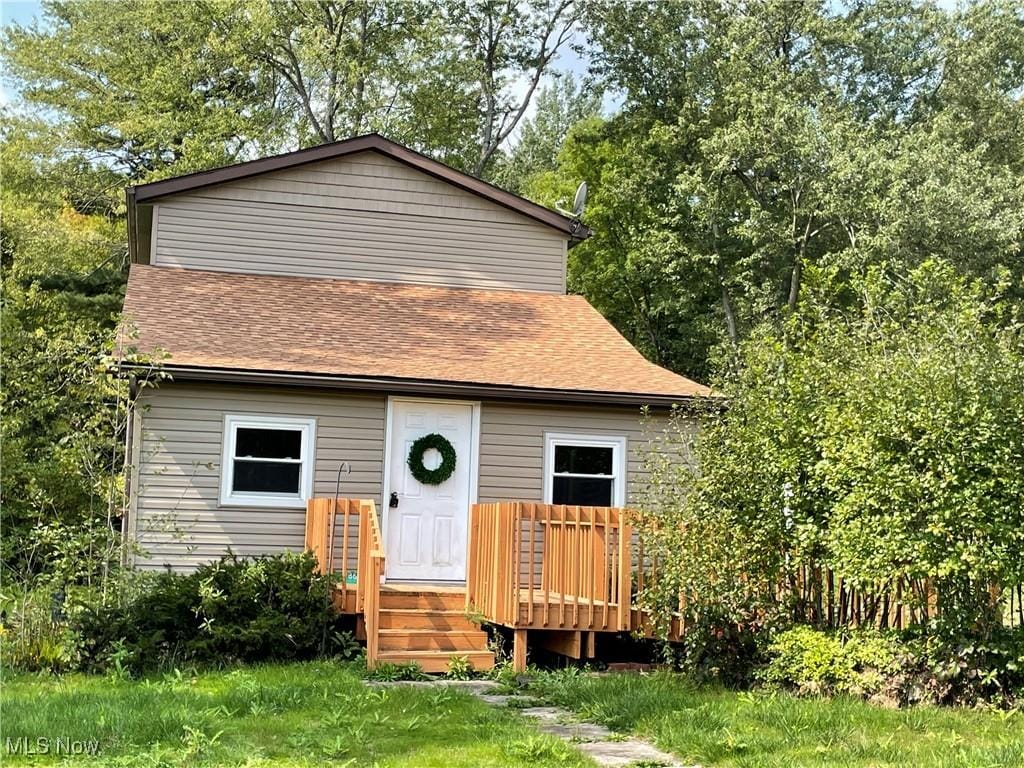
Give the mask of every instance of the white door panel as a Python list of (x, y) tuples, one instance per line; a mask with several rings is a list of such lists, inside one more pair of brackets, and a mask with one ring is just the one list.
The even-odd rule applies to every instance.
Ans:
[[(386, 568), (387, 578), (436, 581), (461, 581), (465, 580), (469, 509), (471, 494), (474, 447), (474, 409), (472, 404), (403, 400), (393, 400), (392, 406), (389, 466), (389, 490), (398, 494), (398, 506), (387, 510), (387, 547)], [(410, 447), (419, 437), (436, 432), (451, 441), (456, 453), (456, 468), (451, 477), (437, 486), (421, 484), (412, 475), (407, 464)], [(440, 464), (440, 453), (430, 450), (424, 456), (424, 464), (430, 470)]]

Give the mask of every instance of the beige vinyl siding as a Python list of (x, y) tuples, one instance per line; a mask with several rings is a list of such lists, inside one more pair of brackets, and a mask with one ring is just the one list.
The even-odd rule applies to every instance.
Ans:
[[(169, 383), (145, 395), (137, 412), (135, 494), (132, 517), (134, 535), (141, 550), (135, 561), (140, 567), (188, 570), (222, 556), (229, 548), (241, 557), (303, 550), (305, 517), (302, 509), (221, 507), (219, 502), (224, 421), (226, 413), (315, 418), (314, 496), (333, 496), (339, 463), (348, 461), (353, 471), (342, 477), (341, 496), (373, 499), (381, 511), (387, 395), (284, 388), (182, 383)], [(641, 456), (650, 434), (644, 432), (640, 409), (486, 401), (481, 406), (478, 496), (480, 502), (508, 500), (542, 501), (545, 432), (625, 436), (627, 440), (627, 501), (632, 503), (646, 478)], [(352, 562), (356, 544), (354, 528), (348, 545)], [(340, 570), (341, 525), (336, 538)]]
[(157, 265), (215, 270), (542, 291), (565, 293), (566, 237), (547, 226), (376, 153), (364, 153), (266, 174), (168, 198), (154, 206), (153, 263)]
[[(647, 476), (642, 455), (669, 421), (665, 412), (652, 413), (645, 428), (640, 408), (605, 408), (581, 405), (550, 405), (486, 402), (482, 404), (479, 491), (479, 502), (491, 502), (507, 500), (543, 501), (545, 434), (550, 433), (589, 435), (626, 438), (627, 487), (626, 492), (627, 505), (635, 504), (638, 494), (642, 493)], [(532, 578), (535, 587), (541, 585), (544, 566), (545, 528), (535, 523), (531, 534), (529, 522), (523, 521), (521, 530), (519, 560), (520, 584), (531, 582), (530, 545), (534, 548)], [(638, 533), (634, 531), (633, 538), (635, 556)]]
[(133, 528), (141, 552), (135, 557), (139, 567), (169, 567), (186, 570), (218, 558), (229, 549), (242, 557), (304, 549), (304, 509), (221, 507), (219, 503), (224, 414), (251, 414), (315, 418), (314, 495), (333, 496), (339, 464), (347, 460), (353, 470), (341, 480), (341, 495), (380, 501), (386, 397), (378, 394), (323, 393), (297, 390), (171, 383), (144, 396), (140, 407), (141, 421)]
[(573, 405), (540, 405), (494, 402), (486, 402), (482, 405), (480, 458), (479, 501), (486, 502), (509, 500), (542, 501), (544, 485), (543, 473), (545, 433), (589, 434), (607, 436), (625, 436), (627, 444), (627, 505), (634, 501), (646, 478), (642, 454), (652, 435), (667, 422), (667, 415), (652, 415), (652, 426), (645, 435), (640, 408), (607, 408)]

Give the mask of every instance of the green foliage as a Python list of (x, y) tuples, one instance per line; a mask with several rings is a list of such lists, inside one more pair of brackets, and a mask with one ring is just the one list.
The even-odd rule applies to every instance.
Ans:
[[(724, 369), (732, 358), (733, 347), (767, 321), (773, 324), (803, 299), (805, 270), (812, 266), (861, 276), (871, 265), (902, 272), (931, 258), (943, 258), (965, 274), (995, 281), (1002, 266), (1019, 276), (1024, 204), (1020, 86), (1024, 79), (1024, 35), (1018, 7), (1008, 2), (978, 3), (950, 13), (927, 4), (837, 4), (774, 2), (743, 5), (701, 2), (621, 3), (588, 3), (586, 23), (595, 47), (593, 65), (601, 84), (622, 95), (622, 107), (606, 121), (586, 120), (570, 131), (557, 170), (525, 184), (530, 195), (550, 204), (567, 197), (582, 178), (591, 185), (585, 222), (596, 234), (569, 254), (570, 286), (585, 295), (653, 360), (698, 378)], [(841, 291), (829, 299), (846, 307), (856, 298)]]
[(445, 677), (454, 680), (468, 680), (473, 679), (475, 675), (475, 671), (472, 664), (468, 658), (464, 656), (452, 656), (449, 661)]
[(543, 734), (531, 734), (523, 738), (509, 741), (505, 747), (505, 751), (511, 758), (520, 760), (528, 764), (534, 764), (548, 762), (555, 764), (564, 764), (572, 761), (578, 754), (571, 746), (549, 735)]
[(413, 681), (428, 679), (421, 669), (419, 665), (414, 662), (393, 663), (389, 662), (383, 662), (376, 665), (372, 670), (368, 670), (365, 675), (366, 679), (373, 681), (384, 682)]
[(488, 674), (488, 678), (492, 680), (498, 684), (503, 692), (511, 694), (519, 691), (523, 686), (527, 676), (522, 673), (516, 671), (510, 659), (506, 658), (499, 658)]
[(768, 684), (793, 688), (802, 693), (839, 693), (861, 695), (878, 693), (888, 678), (899, 671), (904, 653), (900, 641), (895, 636), (869, 632), (859, 632), (847, 637), (826, 633), (807, 627), (796, 627), (775, 635), (768, 648), (769, 662), (760, 675), (761, 679)]
[(76, 615), (73, 626), (81, 634), (84, 667), (99, 668), (117, 664), (133, 671), (186, 663), (209, 664), (307, 659), (340, 652), (351, 656), (354, 646), (338, 629), (339, 618), (328, 603), (328, 579), (315, 573), (315, 560), (310, 553), (243, 560), (230, 554), (187, 575), (168, 572), (150, 576), (140, 575), (142, 582), (119, 606), (86, 606)]
[(203, 3), (188, 3), (175, 8), (155, 0), (138, 3), (91, 1), (83, 2), (50, 2), (45, 7), (46, 23), (24, 28), (13, 24), (5, 28), (2, 51), (7, 67), (26, 101), (48, 111), (60, 128), (46, 127), (62, 148), (69, 149), (88, 161), (111, 162), (133, 179), (165, 174), (172, 165), (178, 173), (223, 164), (264, 137), (274, 139), (272, 84), (262, 73), (238, 66), (225, 42), (212, 35), (209, 12)]
[(899, 709), (883, 708), (852, 697), (797, 697), (782, 691), (757, 690), (738, 692), (713, 685), (696, 685), (690, 676), (664, 672), (645, 674), (614, 673), (601, 675), (570, 673), (537, 674), (531, 693), (626, 734), (644, 737), (677, 757), (679, 763), (724, 766), (766, 766), (770, 768), (817, 768), (827, 765), (873, 768), (883, 765), (923, 768), (1018, 765), (1024, 758), (1024, 721), (1019, 710), (994, 711), (990, 708), (940, 708), (924, 705)]
[[(743, 623), (722, 611), (711, 609), (700, 614), (700, 620), (691, 622), (676, 647), (665, 646), (666, 660), (698, 681), (724, 684), (738, 688), (749, 687), (754, 681), (754, 674), (764, 658), (765, 627), (754, 621)], [(666, 586), (662, 584), (653, 586), (652, 593)], [(648, 595), (641, 599), (650, 600)]]
[(1019, 705), (1024, 688), (1024, 634), (1021, 630), (997, 629), (985, 640), (962, 640), (958, 642), (913, 632), (900, 633), (859, 630), (845, 633), (825, 632), (801, 625), (780, 633), (773, 638), (767, 649), (768, 661), (758, 672), (758, 678), (770, 686), (782, 687), (804, 694), (846, 694), (868, 697), (891, 704), (930, 703), (972, 705), (982, 702), (1006, 706)]
[(522, 120), (541, 81), (548, 76), (579, 15), (573, 3), (497, 2), (392, 3), (379, 0), (315, 3), (205, 0), (179, 5), (158, 2), (53, 1), (44, 5), (45, 24), (7, 26), (0, 44), (9, 75), (25, 105), (49, 119), (36, 130), (82, 161), (111, 167), (132, 180), (150, 180), (377, 131), (480, 177), (490, 172)]
[(1013, 706), (1020, 708), (1024, 698), (1024, 628), (997, 628), (984, 637), (925, 636), (917, 646), (924, 648), (918, 659), (918, 673), (914, 688), (909, 691), (908, 698), (928, 698), (954, 704), (974, 705), (982, 702), (1006, 707)]
[[(534, 115), (522, 125), (517, 143), (501, 161), (493, 176), (493, 182), (505, 189), (521, 194), (529, 192), (528, 185), (541, 174), (555, 170), (558, 164), (558, 155), (570, 130), (579, 122), (597, 116), (600, 112), (600, 94), (587, 84), (578, 81), (569, 75), (563, 75), (551, 85), (540, 88), (537, 97)], [(559, 205), (564, 209), (571, 207), (572, 200), (571, 196)], [(544, 197), (543, 192), (535, 192), (533, 196)]]
[[(827, 621), (813, 591), (795, 588), (806, 581), (805, 567), (826, 566), (849, 585), (864, 589), (925, 582), (935, 586), (942, 625), (953, 635), (983, 637), (999, 622), (998, 610), (988, 591), (992, 584), (1011, 585), (1024, 581), (1024, 350), (1018, 306), (1008, 285), (998, 292), (960, 278), (949, 265), (926, 263), (901, 281), (877, 270), (851, 287), (860, 294), (859, 310), (832, 310), (818, 296), (836, 289), (829, 275), (811, 274), (812, 299), (776, 333), (766, 327), (741, 347), (742, 367), (729, 384), (729, 407), (705, 425), (695, 447), (699, 475), (653, 451), (649, 461), (652, 481), (640, 523), (653, 549), (669, 563), (660, 585), (644, 598), (656, 609), (668, 595), (684, 592), (691, 621), (723, 619), (736, 626), (772, 628), (785, 620)], [(692, 421), (682, 416), (659, 444), (692, 442)], [(903, 599), (921, 612), (929, 610), (924, 592), (907, 590)]]
[[(282, 765), (305, 768), (327, 765), (402, 768), (406, 766), (449, 766), (453, 768), (566, 768), (591, 764), (569, 744), (560, 749), (554, 736), (532, 750), (538, 759), (517, 756), (517, 746), (538, 740), (535, 727), (517, 714), (493, 707), (465, 693), (425, 686), (367, 686), (361, 676), (363, 664), (327, 661), (238, 667), (225, 670), (191, 670), (181, 667), (135, 680), (77, 674), (60, 676), (6, 674), (4, 678), (4, 738), (28, 737), (31, 745), (38, 736), (98, 741), (98, 757), (73, 756), (74, 764), (94, 768), (114, 766), (125, 768), (183, 768)], [(5, 755), (4, 765), (50, 765), (69, 758), (52, 754), (31, 756)]]
[(62, 595), (40, 590), (22, 595), (0, 595), (0, 655), (6, 668), (14, 670), (60, 672), (76, 668), (79, 660), (78, 636), (63, 622), (56, 620), (55, 613), (62, 610), (60, 603)]

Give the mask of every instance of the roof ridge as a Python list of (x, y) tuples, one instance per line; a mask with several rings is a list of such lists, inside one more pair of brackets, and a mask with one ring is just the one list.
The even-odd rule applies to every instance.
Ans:
[(326, 275), (291, 275), (209, 269), (164, 265), (132, 263), (129, 270), (163, 270), (175, 273), (198, 273), (236, 278), (251, 278), (304, 281), (374, 286), (407, 286), (412, 288), (491, 293), (523, 294), (531, 296), (551, 297), (567, 299), (579, 299), (591, 306), (584, 296), (579, 294), (559, 293), (537, 289), (486, 287), (421, 283), (397, 280), (367, 279), (334, 277)]

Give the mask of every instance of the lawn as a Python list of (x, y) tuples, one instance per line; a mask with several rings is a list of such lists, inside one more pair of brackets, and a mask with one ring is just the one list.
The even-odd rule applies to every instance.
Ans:
[[(99, 740), (99, 756), (70, 758), (74, 765), (155, 766), (309, 766), (327, 763), (343, 766), (531, 766), (588, 766), (571, 746), (539, 734), (513, 710), (494, 709), (460, 691), (400, 687), (377, 689), (365, 687), (354, 664), (312, 663), (243, 668), (197, 675), (166, 674), (135, 681), (83, 676), (8, 676), (0, 693), (0, 751), (6, 738)], [(685, 760), (709, 767), (842, 766), (861, 768), (888, 766), (1024, 767), (1024, 714), (921, 708), (893, 712), (852, 700), (799, 699), (783, 694), (741, 693), (693, 685), (677, 675), (539, 673), (527, 693), (566, 707), (624, 733), (637, 733)], [(66, 758), (52, 754), (30, 757), (2, 755), (2, 764), (53, 763)]]
[[(117, 681), (99, 677), (73, 676), (59, 677), (15, 676), (3, 681), (0, 750), (8, 738), (28, 737), (33, 746), (37, 737), (83, 741), (98, 739), (100, 754), (94, 758), (72, 757), (73, 764), (125, 766), (268, 765), (282, 766), (343, 765), (470, 767), (589, 765), (569, 746), (537, 733), (513, 711), (494, 709), (462, 692), (404, 688), (371, 689), (366, 688), (353, 667), (328, 662), (247, 668), (192, 676), (167, 674), (138, 681)], [(51, 755), (27, 758), (0, 755), (0, 763), (50, 763), (66, 758)]]
[(929, 707), (889, 710), (851, 699), (800, 699), (785, 694), (745, 693), (692, 685), (680, 676), (661, 673), (650, 675), (592, 675), (541, 674), (531, 686), (532, 693), (617, 730), (639, 734), (684, 760), (708, 766), (758, 767), (846, 766), (860, 768), (888, 766), (998, 768), (1024, 767), (1024, 713), (946, 709)]

